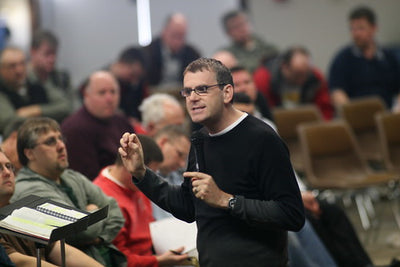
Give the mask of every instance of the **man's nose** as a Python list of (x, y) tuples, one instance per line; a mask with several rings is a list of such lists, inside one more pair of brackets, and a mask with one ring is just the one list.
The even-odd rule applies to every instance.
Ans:
[(195, 101), (198, 100), (199, 96), (198, 94), (193, 91), (191, 91), (189, 95), (190, 96), (185, 97), (191, 101)]

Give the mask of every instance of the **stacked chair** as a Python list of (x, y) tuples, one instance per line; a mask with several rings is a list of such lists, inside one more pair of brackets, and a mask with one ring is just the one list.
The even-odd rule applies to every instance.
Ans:
[(361, 149), (361, 152), (371, 164), (378, 164), (382, 162), (382, 157), (378, 135), (378, 132), (375, 121), (375, 116), (377, 113), (385, 111), (385, 105), (382, 99), (378, 97), (366, 97), (364, 98), (355, 99), (339, 107), (338, 112), (339, 117), (347, 122), (356, 136), (356, 140)]
[(298, 130), (303, 158), (304, 168), (306, 180), (312, 188), (320, 190), (331, 190), (341, 197), (355, 200), (362, 225), (365, 230), (369, 230), (372, 225), (371, 221), (377, 221), (377, 217), (373, 205), (368, 189), (374, 186), (386, 186), (396, 180), (399, 176), (394, 173), (383, 171), (376, 171), (372, 169), (363, 155), (354, 133), (347, 122), (343, 120), (337, 120), (328, 122), (324, 121), (299, 125)]
[(309, 122), (322, 121), (322, 116), (320, 112), (316, 106), (312, 105), (306, 105), (291, 109), (279, 108), (274, 108), (273, 111), (274, 120), (279, 134), (284, 141), (287, 145), (290, 152), (291, 161), (294, 168), (297, 172), (303, 173), (304, 171), (302, 156), (301, 150), (300, 143), (297, 132), (297, 126), (302, 123)]

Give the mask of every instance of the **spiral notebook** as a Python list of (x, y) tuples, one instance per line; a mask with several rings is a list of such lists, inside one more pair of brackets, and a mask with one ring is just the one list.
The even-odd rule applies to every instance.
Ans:
[(58, 240), (77, 233), (84, 230), (89, 226), (107, 217), (108, 211), (108, 206), (89, 213), (51, 200), (33, 195), (30, 195), (0, 209), (0, 232), (15, 235), (33, 240), (45, 244), (50, 241)]
[(48, 215), (54, 216), (68, 221), (75, 222), (80, 219), (86, 216), (87, 214), (74, 210), (65, 208), (55, 205), (51, 203), (44, 203), (44, 204), (37, 206), (36, 209), (37, 210)]

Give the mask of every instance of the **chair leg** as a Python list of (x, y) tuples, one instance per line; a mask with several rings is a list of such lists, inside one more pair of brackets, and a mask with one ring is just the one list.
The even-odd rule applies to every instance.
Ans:
[(378, 219), (376, 215), (375, 209), (373, 205), (371, 197), (368, 195), (368, 191), (363, 197), (364, 201), (364, 204), (368, 215), (371, 220), (373, 220), (374, 224), (375, 224)]
[(395, 218), (395, 221), (399, 229), (400, 229), (400, 217), (399, 204), (399, 200), (397, 199), (392, 199), (392, 203), (393, 203), (391, 206), (394, 218)]
[(364, 204), (364, 198), (362, 194), (356, 194), (355, 199), (357, 207), (357, 208), (360, 218), (363, 228), (367, 231), (371, 226), (366, 209), (365, 205)]

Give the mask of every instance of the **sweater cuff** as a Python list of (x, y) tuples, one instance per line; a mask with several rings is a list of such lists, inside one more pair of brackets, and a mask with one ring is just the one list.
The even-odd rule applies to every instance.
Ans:
[(139, 179), (134, 176), (132, 176), (132, 180), (135, 185), (142, 183), (144, 180), (151, 176), (153, 172), (148, 168), (146, 167), (145, 175), (144, 175), (142, 179)]

